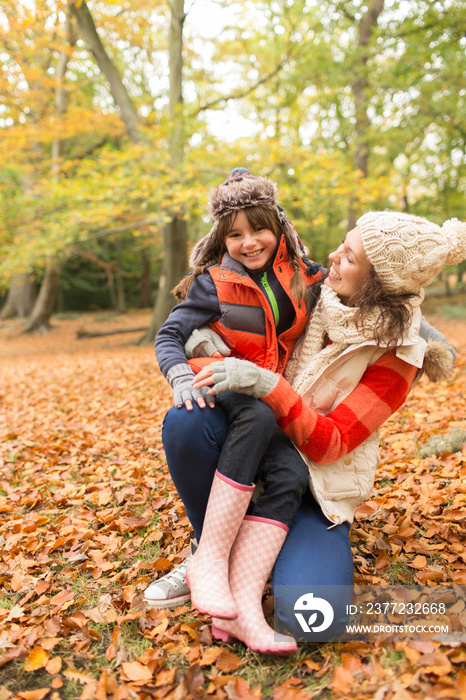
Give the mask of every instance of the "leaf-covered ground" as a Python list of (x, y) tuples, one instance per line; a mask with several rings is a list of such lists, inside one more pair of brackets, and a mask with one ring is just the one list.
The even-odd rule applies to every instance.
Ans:
[[(48, 336), (19, 336), (16, 324), (4, 323), (0, 328), (1, 459), (0, 463), (0, 699), (95, 699), (271, 698), (275, 699), (342, 698), (389, 700), (466, 698), (466, 648), (458, 645), (443, 646), (435, 641), (386, 642), (302, 645), (297, 655), (288, 659), (273, 659), (254, 653), (240, 645), (227, 646), (211, 641), (209, 618), (184, 607), (172, 612), (145, 610), (141, 595), (148, 582), (177, 565), (185, 557), (190, 537), (189, 522), (169, 479), (161, 441), (161, 423), (172, 396), (156, 365), (152, 348), (128, 345), (129, 335), (76, 340), (77, 328), (98, 329), (145, 325), (149, 315), (140, 313), (117, 318), (85, 316), (77, 320), (54, 320), (54, 329)], [(435, 318), (435, 323), (458, 349), (458, 365), (453, 380), (434, 386), (422, 378), (402, 410), (388, 421), (382, 432), (382, 460), (372, 500), (359, 509), (352, 533), (357, 582), (364, 583), (466, 584), (465, 540), (466, 452), (420, 459), (418, 449), (433, 434), (447, 434), (452, 427), (465, 428), (466, 362), (466, 320), (447, 321)], [(457, 613), (466, 625), (466, 612), (460, 603)], [(266, 595), (265, 606), (271, 611), (273, 599)]]

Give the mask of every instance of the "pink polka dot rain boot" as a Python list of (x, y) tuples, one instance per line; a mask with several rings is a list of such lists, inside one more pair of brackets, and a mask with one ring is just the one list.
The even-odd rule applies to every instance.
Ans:
[(229, 579), (229, 557), (232, 546), (244, 517), (255, 487), (239, 484), (216, 471), (209, 498), (199, 546), (187, 569), (187, 580), (191, 593), (192, 605), (201, 612), (220, 618), (233, 619), (237, 616), (236, 604), (230, 592)]
[(215, 638), (227, 642), (234, 638), (241, 640), (252, 649), (266, 654), (287, 655), (294, 653), (297, 649), (297, 643), (293, 637), (277, 633), (266, 623), (262, 608), (262, 599), (263, 589), (288, 532), (288, 528), (278, 521), (250, 516), (246, 516), (240, 529), (231, 554), (230, 563), (230, 588), (237, 607), (238, 615), (235, 620), (214, 619), (212, 625), (212, 633)]

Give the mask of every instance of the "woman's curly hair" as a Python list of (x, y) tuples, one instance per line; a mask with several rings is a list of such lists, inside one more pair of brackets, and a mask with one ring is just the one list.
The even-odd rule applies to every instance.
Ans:
[[(355, 320), (356, 325), (362, 333), (367, 333), (369, 337), (375, 337), (377, 342), (391, 338), (389, 345), (396, 345), (397, 339), (403, 338), (405, 332), (411, 324), (413, 308), (410, 302), (418, 294), (402, 294), (398, 295), (388, 293), (383, 289), (381, 281), (374, 267), (371, 265), (369, 273), (359, 289), (349, 300), (349, 306), (356, 307)], [(376, 328), (368, 325), (368, 314), (375, 308), (380, 309), (380, 318)]]

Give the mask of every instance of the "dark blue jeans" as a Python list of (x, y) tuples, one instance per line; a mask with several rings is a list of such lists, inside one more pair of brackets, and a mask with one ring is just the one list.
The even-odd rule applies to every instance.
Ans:
[[(302, 499), (274, 568), (272, 581), (277, 619), (282, 626), (297, 637), (313, 641), (325, 641), (342, 632), (347, 618), (346, 606), (350, 604), (353, 581), (353, 564), (349, 536), (349, 523), (331, 527), (332, 523), (327, 520), (308, 489)], [(200, 539), (204, 516), (212, 482), (222, 448), (227, 437), (229, 428), (227, 419), (220, 407), (201, 409), (195, 404), (193, 411), (173, 407), (165, 417), (162, 435), (169, 469), (176, 488), (184, 504), (196, 538)], [(327, 597), (334, 610), (334, 620), (328, 629), (319, 634), (305, 633), (294, 612), (298, 592), (311, 592), (315, 587), (316, 597), (321, 597), (322, 587), (328, 592)]]
[(262, 491), (257, 500), (251, 503), (247, 514), (279, 521), (289, 527), (295, 516), (303, 495), (308, 487), (309, 473), (307, 466), (287, 436), (278, 429), (274, 413), (266, 404), (247, 395), (229, 391), (224, 391), (217, 398), (217, 403), (226, 417), (228, 425), (228, 431), (219, 456), (217, 467), (218, 471), (236, 482), (246, 485), (260, 482)]

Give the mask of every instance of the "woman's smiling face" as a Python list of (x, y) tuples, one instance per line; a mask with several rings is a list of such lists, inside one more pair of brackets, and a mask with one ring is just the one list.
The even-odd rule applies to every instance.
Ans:
[(348, 304), (351, 298), (358, 290), (361, 286), (362, 282), (366, 279), (371, 269), (371, 264), (364, 250), (359, 229), (360, 228), (356, 227), (348, 232), (344, 241), (337, 250), (329, 255), (329, 258), (332, 263), (329, 273), (324, 283), (333, 289), (338, 295), (344, 304)]

